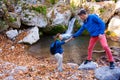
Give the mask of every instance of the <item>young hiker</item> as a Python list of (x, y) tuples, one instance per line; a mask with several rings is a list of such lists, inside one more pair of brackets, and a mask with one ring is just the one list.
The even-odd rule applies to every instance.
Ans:
[(83, 20), (83, 24), (79, 30), (74, 34), (73, 33), (73, 38), (75, 38), (79, 36), (80, 34), (81, 36), (81, 34), (85, 29), (89, 32), (91, 37), (90, 38), (88, 49), (88, 55), (87, 60), (83, 63), (86, 64), (92, 60), (92, 52), (95, 45), (98, 40), (99, 40), (102, 46), (105, 51), (110, 63), (109, 67), (111, 68), (109, 69), (114, 69), (115, 65), (114, 66), (114, 61), (110, 48), (108, 46), (105, 34), (104, 35), (105, 28), (105, 24), (100, 17), (99, 17), (95, 14), (87, 14), (85, 10), (83, 8), (78, 14), (79, 17)]
[(62, 45), (69, 41), (71, 39), (68, 39), (64, 41), (61, 40), (63, 39), (60, 33), (59, 33), (55, 35), (57, 36), (54, 37), (54, 47), (55, 51), (54, 49), (54, 55), (57, 61), (58, 65), (57, 69), (59, 70), (57, 71), (61, 71), (59, 72), (63, 71), (62, 67), (63, 55), (64, 49), (63, 51)]

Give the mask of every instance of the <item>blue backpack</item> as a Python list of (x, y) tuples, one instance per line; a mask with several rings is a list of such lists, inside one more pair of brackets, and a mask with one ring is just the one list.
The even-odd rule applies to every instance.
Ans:
[(50, 52), (53, 56), (55, 54), (56, 50), (56, 41), (54, 42), (50, 45)]

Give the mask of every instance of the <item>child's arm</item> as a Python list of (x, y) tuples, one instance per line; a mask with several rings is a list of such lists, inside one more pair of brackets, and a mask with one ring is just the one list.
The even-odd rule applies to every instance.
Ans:
[(65, 43), (70, 42), (68, 41), (75, 39), (72, 37), (68, 38), (70, 39), (65, 40)]

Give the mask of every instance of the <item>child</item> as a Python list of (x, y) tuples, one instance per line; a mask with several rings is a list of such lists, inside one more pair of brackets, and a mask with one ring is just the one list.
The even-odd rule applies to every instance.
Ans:
[(63, 39), (60, 33), (56, 34), (56, 36), (54, 37), (55, 41), (55, 50), (56, 48), (55, 53), (54, 55), (57, 61), (58, 65), (57, 69), (59, 70), (57, 71), (61, 71), (59, 72), (63, 71), (62, 67), (63, 55), (63, 50), (62, 45), (69, 41), (70, 40), (72, 39), (68, 39), (64, 41), (61, 40)]

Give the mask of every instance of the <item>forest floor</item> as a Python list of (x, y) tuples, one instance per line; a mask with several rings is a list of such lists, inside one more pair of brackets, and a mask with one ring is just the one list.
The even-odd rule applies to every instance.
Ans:
[[(57, 64), (53, 56), (52, 58), (46, 57), (39, 57), (37, 58), (29, 54), (29, 52), (25, 49), (29, 46), (25, 44), (19, 44), (15, 42), (17, 41), (13, 41), (7, 38), (6, 35), (2, 34), (0, 34), (0, 80), (4, 80), (2, 79), (9, 80), (97, 80), (94, 75), (94, 71), (92, 70), (78, 70), (78, 66), (74, 67), (71, 67), (64, 63), (63, 68), (64, 66), (63, 72), (58, 72), (56, 69)], [(108, 63), (106, 57), (102, 56), (97, 61), (97, 62), (99, 65), (100, 66), (108, 65)], [(114, 56), (118, 59), (115, 60), (118, 67), (119, 65), (120, 67), (120, 60), (119, 62), (120, 57), (118, 57)], [(22, 69), (15, 71), (16, 70), (15, 67), (21, 66), (25, 68), (26, 69)]]

